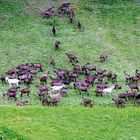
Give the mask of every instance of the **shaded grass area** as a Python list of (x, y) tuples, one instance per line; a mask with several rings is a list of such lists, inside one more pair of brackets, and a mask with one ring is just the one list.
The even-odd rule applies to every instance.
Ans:
[[(0, 126), (0, 140), (26, 140), (27, 138), (24, 137), (23, 136), (17, 134), (17, 133), (8, 129), (7, 127), (4, 126)], [(29, 138), (28, 139), (29, 139)]]

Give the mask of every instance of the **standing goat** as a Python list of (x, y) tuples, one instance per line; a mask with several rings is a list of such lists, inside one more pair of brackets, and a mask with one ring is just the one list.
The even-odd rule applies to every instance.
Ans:
[(66, 85), (62, 84), (61, 86), (53, 86), (51, 87), (52, 91), (59, 91)]
[(5, 79), (5, 81), (6, 79), (11, 87), (13, 85), (11, 84), (16, 84), (17, 87), (20, 85), (18, 84), (20, 80), (16, 79), (9, 79), (8, 75)]
[(102, 93), (103, 91), (103, 95), (107, 95), (108, 93), (110, 96), (114, 87), (113, 85), (111, 88), (107, 88), (103, 89)]

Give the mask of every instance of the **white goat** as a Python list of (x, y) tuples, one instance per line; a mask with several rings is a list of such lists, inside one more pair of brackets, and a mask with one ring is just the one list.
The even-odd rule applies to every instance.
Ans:
[(60, 86), (53, 86), (51, 87), (52, 91), (60, 91), (65, 85), (64, 84)]
[(16, 79), (9, 79), (8, 75), (5, 79), (5, 81), (6, 79), (11, 87), (13, 85), (11, 84), (16, 84), (16, 86), (19, 86), (19, 84), (18, 84), (20, 80)]
[(111, 88), (107, 88), (103, 89), (102, 93), (105, 95), (109, 94), (110, 95), (111, 95), (112, 91), (114, 87), (113, 85)]

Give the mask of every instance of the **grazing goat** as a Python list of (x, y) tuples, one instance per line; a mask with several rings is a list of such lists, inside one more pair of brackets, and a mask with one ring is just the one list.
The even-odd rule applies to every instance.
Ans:
[(50, 100), (50, 104), (54, 105), (52, 106), (57, 106), (58, 101), (59, 103), (59, 98), (53, 98)]
[(114, 87), (113, 85), (111, 88), (107, 88), (103, 89), (102, 93), (105, 95), (109, 94), (110, 95), (111, 95), (112, 91)]
[(38, 63), (31, 63), (31, 66), (37, 69), (41, 69), (39, 70), (43, 71), (42, 66), (43, 68), (42, 64)]
[(47, 83), (48, 74), (47, 76), (47, 74), (43, 74), (39, 76), (40, 82), (43, 83)]
[(103, 90), (99, 88), (96, 88), (95, 90), (97, 98), (98, 96), (102, 96), (102, 92)]
[(43, 106), (46, 105), (50, 105), (50, 101), (46, 98), (41, 100)]
[(82, 97), (84, 104), (85, 108), (88, 104), (91, 108), (92, 106), (92, 100), (87, 98), (85, 99), (82, 95)]
[(16, 106), (26, 106), (28, 103), (28, 101), (20, 101), (16, 103)]
[(130, 75), (125, 72), (127, 71), (124, 71), (124, 75), (126, 82), (126, 83), (131, 81), (131, 76)]
[(128, 86), (132, 89), (130, 90), (137, 89), (135, 90), (139, 91), (139, 88), (137, 83), (129, 83)]
[(66, 53), (66, 54), (68, 57), (71, 63), (72, 62), (77, 62), (78, 64), (79, 60), (78, 57), (70, 53)]
[(121, 99), (111, 99), (114, 101), (118, 108), (120, 107), (121, 108), (125, 108), (124, 104), (126, 103)]
[(107, 83), (103, 83), (101, 84), (100, 84), (96, 87), (101, 89), (103, 89), (101, 90), (108, 88), (109, 87)]
[(60, 93), (62, 95), (66, 95), (69, 89), (67, 88), (61, 88)]
[(11, 84), (16, 84), (16, 86), (19, 86), (19, 81), (21, 80), (15, 79), (9, 79), (8, 75), (5, 79), (5, 81), (6, 79), (11, 87), (13, 85)]
[(56, 65), (56, 64), (55, 60), (51, 57), (50, 58), (50, 65), (54, 66), (53, 67), (53, 69)]
[(114, 88), (116, 90), (118, 90), (122, 88), (120, 85), (116, 84)]

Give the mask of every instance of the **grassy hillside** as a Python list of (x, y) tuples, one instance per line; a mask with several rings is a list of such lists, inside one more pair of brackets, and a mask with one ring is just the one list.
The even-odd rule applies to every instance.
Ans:
[[(22, 63), (42, 63), (44, 66), (44, 73), (50, 70), (52, 77), (54, 74), (49, 62), (49, 57), (51, 56), (57, 61), (57, 67), (71, 69), (71, 65), (65, 54), (67, 52), (75, 53), (80, 59), (79, 65), (83, 65), (88, 62), (101, 68), (112, 71), (118, 75), (118, 83), (123, 86), (122, 91), (117, 91), (113, 92), (113, 97), (129, 88), (125, 84), (123, 73), (124, 69), (131, 74), (134, 73), (135, 69), (140, 69), (139, 57), (140, 51), (140, 2), (136, 0), (70, 0), (70, 1), (76, 10), (76, 14), (74, 23), (72, 26), (66, 17), (59, 16), (49, 19), (41, 19), (39, 12), (48, 7), (53, 6), (56, 8), (64, 1), (60, 0), (58, 1), (46, 0), (0, 0), (0, 74), (2, 74), (6, 71)], [(133, 101), (127, 102), (125, 110), (116, 109), (112, 101), (112, 97), (102, 98), (95, 97), (94, 88), (90, 88), (90, 98), (94, 100), (93, 108), (83, 108), (81, 102), (78, 92), (72, 89), (68, 93), (69, 95), (62, 98), (57, 108), (49, 107), (42, 107), (38, 97), (38, 90), (34, 86), (39, 84), (39, 79), (36, 79), (31, 86), (31, 96), (20, 98), (18, 94), (18, 100), (28, 100), (31, 105), (26, 108), (19, 108), (12, 106), (0, 106), (0, 139), (4, 135), (3, 130), (4, 128), (8, 128), (8, 137), (13, 132), (18, 138), (30, 140), (63, 139), (90, 140), (88, 139), (104, 140), (140, 140), (138, 123), (139, 125), (139, 108), (132, 108)], [(9, 85), (4, 85), (0, 83), (0, 105), (15, 105), (15, 100), (8, 100), (7, 97), (3, 97), (2, 95), (9, 87)], [(108, 54), (109, 58), (107, 62), (103, 63), (99, 63), (99, 56), (103, 53)], [(60, 51), (54, 51), (54, 43), (57, 39), (62, 43)], [(57, 36), (53, 37), (51, 33), (52, 25), (56, 24)], [(79, 18), (84, 28), (81, 32), (78, 30), (76, 25)]]
[[(0, 19), (1, 23), (0, 40), (0, 65), (1, 63), (0, 73), (2, 74), (9, 69), (14, 68), (19, 64), (24, 63), (38, 62), (44, 64), (44, 73), (51, 70), (51, 75), (54, 76), (53, 70), (50, 66), (49, 61), (49, 57), (51, 56), (57, 61), (57, 66), (62, 68), (71, 69), (71, 65), (68, 60), (65, 54), (66, 52), (70, 52), (76, 54), (80, 59), (80, 65), (83, 65), (88, 62), (101, 68), (105, 68), (107, 71), (111, 70), (118, 75), (118, 83), (123, 86), (122, 92), (129, 89), (124, 83), (124, 79), (123, 72), (125, 70), (132, 74), (135, 70), (140, 68), (139, 59), (139, 55), (140, 49), (139, 47), (140, 43), (139, 39), (140, 31), (140, 16), (139, 18), (140, 9), (139, 2), (134, 0), (116, 1), (89, 1), (91, 0), (85, 1), (83, 0), (71, 1), (76, 12), (75, 20), (73, 25), (71, 25), (66, 17), (61, 16), (57, 16), (53, 18), (49, 19), (42, 19), (40, 16), (40, 12), (47, 7), (54, 6), (57, 10), (58, 6), (64, 1), (43, 1), (45, 0), (37, 1), (25, 1), (6, 0), (2, 0), (0, 5), (1, 13)], [(81, 102), (79, 97), (75, 91), (71, 90), (69, 91), (70, 97), (62, 99), (62, 105), (77, 105)], [(31, 91), (34, 96), (30, 99), (32, 104), (38, 104), (36, 95), (38, 92), (34, 86), (40, 83), (38, 79), (31, 87)], [(103, 53), (108, 54), (109, 58), (107, 62), (103, 63), (99, 63), (99, 56)], [(62, 43), (60, 51), (55, 52), (54, 47), (54, 43), (57, 39)], [(51, 33), (52, 24), (56, 25), (57, 32), (57, 36), (53, 37)], [(79, 31), (76, 26), (78, 18), (80, 20), (84, 28), (82, 31)], [(13, 101), (8, 101), (2, 97), (0, 98), (1, 104), (13, 104)], [(99, 104), (105, 103), (107, 102), (99, 98), (94, 100)], [(1, 85), (1, 93), (5, 92), (8, 86)], [(94, 98), (94, 88), (91, 88), (90, 91), (91, 98)], [(111, 103), (112, 96), (109, 101)]]

